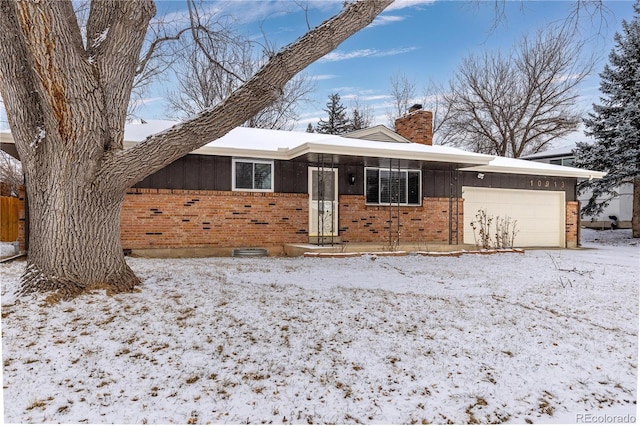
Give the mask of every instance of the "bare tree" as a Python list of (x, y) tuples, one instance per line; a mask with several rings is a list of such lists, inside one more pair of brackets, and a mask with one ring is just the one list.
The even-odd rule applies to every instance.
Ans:
[[(131, 98), (128, 108), (128, 116), (133, 116), (154, 82), (162, 77), (178, 58), (179, 46), (174, 43), (184, 39), (186, 35), (190, 33), (194, 24), (190, 19), (186, 21), (177, 17), (170, 18), (166, 16), (155, 17), (150, 21), (142, 50), (139, 56), (139, 62), (136, 68), (132, 89)], [(194, 0), (186, 0), (189, 5)]]
[(421, 104), (422, 104), (424, 109), (432, 112), (433, 122), (433, 145), (444, 145), (451, 144), (451, 136), (446, 125), (451, 116), (451, 104), (445, 102), (446, 88), (442, 85), (431, 80), (425, 89)]
[[(195, 44), (186, 39), (182, 42), (183, 47), (177, 54), (178, 59), (173, 64), (178, 79), (178, 88), (168, 94), (169, 107), (178, 118), (184, 119), (216, 105), (225, 100), (266, 62), (268, 56), (257, 58), (251, 42), (233, 33), (229, 27), (217, 21), (216, 25), (223, 25), (205, 38), (198, 36), (200, 41)], [(297, 113), (302, 103), (308, 101), (307, 95), (314, 90), (314, 85), (305, 74), (299, 74), (286, 84), (276, 101), (245, 122), (244, 126), (274, 129), (292, 129), (299, 117)], [(210, 23), (206, 28), (213, 28)]]
[(374, 119), (372, 110), (370, 106), (361, 101), (361, 99), (357, 96), (350, 102), (351, 114), (350, 119), (352, 127), (352, 130), (357, 130), (364, 129), (370, 127), (373, 123)]
[(514, 52), (507, 55), (499, 53), (486, 53), (482, 55), (471, 55), (463, 60), (444, 98), (449, 115), (445, 125), (448, 140), (473, 151), (504, 156), (516, 157), (545, 150), (549, 143), (576, 130), (582, 115), (576, 104), (579, 95), (576, 88), (592, 70), (594, 60), (582, 55), (583, 42), (576, 41), (570, 31), (539, 31), (533, 39), (524, 37)]
[(397, 73), (390, 78), (391, 89), (392, 105), (387, 112), (388, 124), (391, 129), (395, 129), (395, 120), (405, 114), (406, 114), (410, 106), (415, 103), (416, 93), (416, 83), (408, 78), (404, 73)]
[(24, 181), (21, 168), (20, 162), (4, 151), (0, 150), (0, 184), (3, 188), (3, 196), (5, 191), (7, 196), (17, 196), (20, 188), (23, 184)]
[(179, 118), (183, 119), (197, 114), (218, 104), (230, 96), (233, 91), (251, 76), (254, 66), (250, 44), (240, 37), (233, 34), (229, 28), (225, 27), (219, 29), (197, 45), (190, 40), (183, 40), (173, 67), (177, 77), (177, 89), (168, 93), (168, 101), (171, 111)]
[(349, 4), (336, 15), (272, 56), (266, 64), (223, 102), (129, 149), (123, 149), (124, 125), (129, 101), (147, 28), (156, 11), (153, 1), (92, 1), (88, 18), (85, 44), (70, 0), (32, 2), (0, 1), (0, 91), (6, 106), (10, 126), (24, 171), (30, 211), (29, 256), (22, 282), (22, 292), (56, 290), (67, 297), (98, 286), (116, 291), (131, 291), (140, 281), (125, 262), (120, 241), (120, 212), (127, 189), (144, 178), (203, 145), (222, 136), (276, 100), (285, 84), (304, 68), (334, 49), (344, 40), (370, 23), (393, 0), (357, 1)]
[(255, 115), (243, 124), (247, 127), (262, 128), (280, 130), (292, 130), (296, 123), (300, 117), (298, 113), (303, 103), (311, 102), (308, 96), (315, 88), (313, 81), (309, 79), (306, 74), (299, 74), (284, 86), (280, 95), (272, 104)]

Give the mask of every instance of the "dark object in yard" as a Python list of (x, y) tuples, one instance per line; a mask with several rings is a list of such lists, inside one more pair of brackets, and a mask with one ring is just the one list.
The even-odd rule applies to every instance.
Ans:
[(613, 230), (617, 229), (618, 225), (618, 220), (617, 216), (613, 215), (610, 215), (609, 218), (611, 222), (610, 226), (611, 228), (611, 230)]

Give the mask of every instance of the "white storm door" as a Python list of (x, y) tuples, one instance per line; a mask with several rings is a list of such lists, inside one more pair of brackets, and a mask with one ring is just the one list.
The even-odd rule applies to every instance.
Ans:
[(314, 237), (321, 236), (338, 236), (338, 169), (330, 168), (322, 168), (310, 167), (309, 170), (309, 235)]

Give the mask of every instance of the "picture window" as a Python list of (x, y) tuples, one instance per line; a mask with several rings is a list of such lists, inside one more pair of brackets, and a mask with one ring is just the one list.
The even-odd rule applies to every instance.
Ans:
[(365, 168), (365, 195), (367, 204), (390, 205), (421, 205), (421, 170), (394, 170), (375, 168)]

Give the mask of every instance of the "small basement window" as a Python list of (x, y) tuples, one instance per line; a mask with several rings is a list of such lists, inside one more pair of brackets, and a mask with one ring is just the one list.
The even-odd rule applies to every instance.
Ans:
[(365, 168), (365, 191), (367, 204), (390, 205), (421, 205), (421, 170), (394, 170), (374, 168)]
[(253, 191), (272, 192), (274, 187), (273, 166), (273, 161), (246, 159), (234, 159), (233, 162), (232, 186), (233, 190), (242, 191)]

